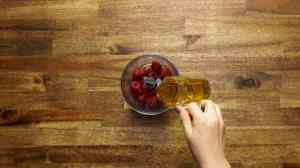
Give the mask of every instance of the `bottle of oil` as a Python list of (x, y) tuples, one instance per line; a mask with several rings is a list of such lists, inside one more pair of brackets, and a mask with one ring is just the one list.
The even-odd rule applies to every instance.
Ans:
[(159, 99), (166, 107), (171, 108), (175, 107), (177, 105), (183, 105), (190, 102), (194, 101), (198, 102), (209, 97), (211, 92), (210, 85), (209, 87), (209, 83), (207, 80), (199, 79), (195, 79), (187, 78), (179, 76), (174, 76), (170, 77), (167, 77), (161, 82), (157, 88), (157, 94)]

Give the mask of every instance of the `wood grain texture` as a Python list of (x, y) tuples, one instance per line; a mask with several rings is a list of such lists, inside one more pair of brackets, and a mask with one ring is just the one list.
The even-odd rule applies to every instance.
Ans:
[[(44, 123), (25, 126), (19, 126), (15, 128), (7, 127), (0, 130), (2, 139), (10, 139), (10, 141), (5, 140), (1, 140), (2, 147), (1, 154), (6, 157), (2, 157), (2, 164), (23, 163), (33, 162), (36, 163), (41, 163), (46, 161), (52, 163), (70, 163), (74, 162), (79, 163), (108, 163), (112, 162), (137, 164), (144, 163), (151, 166), (155, 163), (159, 167), (163, 167), (169, 164), (180, 167), (192, 161), (184, 139), (182, 130), (167, 127), (163, 128), (145, 127), (103, 127), (97, 121), (78, 124), (74, 123), (65, 127), (66, 123)], [(299, 127), (228, 127), (226, 137), (227, 145), (226, 152), (230, 161), (236, 161), (243, 162), (251, 159), (252, 163), (263, 162), (270, 162), (276, 159), (276, 163), (285, 162), (296, 162), (300, 155), (298, 142), (299, 134)], [(136, 157), (141, 151), (146, 155), (143, 157)], [(154, 162), (147, 162), (148, 158)], [(166, 144), (161, 147), (161, 143)], [(274, 151), (278, 155), (273, 155)]]
[(297, 16), (285, 17), (287, 16), (280, 16), (276, 17), (272, 16), (227, 16), (214, 16), (210, 17), (200, 16), (195, 15), (186, 20), (186, 35), (191, 35), (200, 37), (187, 49), (192, 50), (204, 48), (210, 48), (214, 47), (221, 48), (235, 46), (248, 46), (264, 44), (273, 44), (280, 43), (293, 40), (299, 38), (299, 34), (300, 18)]
[(266, 0), (262, 1), (258, 0), (254, 0), (250, 1), (251, 0), (247, 1), (247, 9), (252, 10), (256, 10), (256, 11), (272, 13), (281, 14), (300, 14), (300, 6), (297, 0)]
[(282, 74), (282, 80), (283, 80), (281, 89), (280, 94), (281, 94), (280, 99), (281, 97), (280, 106), (283, 108), (289, 108), (287, 107), (294, 108), (299, 108), (300, 106), (299, 97), (300, 99), (300, 94), (298, 91), (299, 83), (300, 85), (299, 71), (284, 71)]
[(48, 1), (36, 0), (0, 1), (0, 167), (11, 168), (101, 168), (129, 167), (152, 168), (189, 168), (196, 167), (185, 141), (180, 119), (174, 110), (156, 117), (143, 117), (125, 108), (120, 89), (120, 80), (122, 71), (128, 62), (140, 55), (147, 54), (160, 54), (173, 62), (184, 76), (209, 79), (212, 90), (211, 99), (218, 103), (222, 109), (226, 126), (226, 154), (233, 168), (299, 168), (300, 162), (300, 94), (300, 21), (299, 2), (295, 0), (197, 0), (175, 0), (171, 1), (149, 0), (77, 0), (54, 0)]
[[(52, 168), (112, 168), (116, 167), (123, 168), (137, 167), (142, 168), (150, 168), (151, 166), (143, 164), (144, 165), (131, 165), (127, 166), (123, 164), (114, 164), (84, 163), (59, 163), (61, 164), (53, 163), (34, 163), (30, 164), (22, 163), (24, 164), (10, 165), (0, 165), (1, 168), (28, 168), (31, 166), (35, 167)], [(232, 162), (231, 164), (232, 168), (283, 168), (282, 164), (274, 163), (269, 163), (269, 162), (257, 164), (258, 163), (247, 164), (243, 164), (239, 162)], [(195, 164), (188, 162), (185, 163), (181, 165), (184, 168), (188, 168), (195, 167)], [(294, 166), (298, 166), (295, 164), (286, 164), (284, 165), (285, 167), (284, 168), (298, 168)], [(157, 165), (153, 166), (156, 167), (160, 167)], [(291, 166), (292, 167), (287, 167), (287, 166)]]
[[(84, 122), (82, 127), (78, 124), (74, 124), (70, 126), (64, 126), (65, 122), (56, 124), (48, 123), (44, 124), (22, 125), (13, 127), (7, 126), (1, 128), (1, 148), (22, 147), (52, 146), (55, 145), (65, 145), (69, 146), (74, 145), (123, 145), (159, 145), (164, 142), (171, 145), (177, 145), (177, 147), (181, 147), (185, 146), (185, 139), (183, 136), (182, 128), (178, 127), (173, 128), (168, 126), (160, 127), (150, 127), (152, 126), (144, 127), (141, 126), (137, 127), (106, 127), (101, 124), (101, 122), (93, 121)], [(293, 146), (298, 144), (299, 132), (299, 126), (254, 126), (250, 127), (228, 127), (226, 131), (227, 131), (226, 139), (227, 145), (246, 145), (250, 146), (254, 144), (257, 145), (281, 145), (291, 145)], [(48, 131), (52, 132), (51, 137), (48, 133)], [(275, 135), (277, 138), (273, 138)], [(72, 137), (78, 137), (75, 139)]]

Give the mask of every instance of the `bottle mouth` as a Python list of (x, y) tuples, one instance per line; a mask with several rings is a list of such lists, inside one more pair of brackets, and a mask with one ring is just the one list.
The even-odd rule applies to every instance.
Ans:
[(155, 79), (152, 77), (143, 77), (143, 86), (145, 89), (152, 90), (156, 89), (158, 85), (159, 81)]

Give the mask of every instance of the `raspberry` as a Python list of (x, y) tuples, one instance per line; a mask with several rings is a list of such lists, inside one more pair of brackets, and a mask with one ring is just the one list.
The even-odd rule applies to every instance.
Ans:
[(153, 71), (148, 74), (149, 77), (154, 77), (152, 78), (157, 79), (159, 76), (160, 75)]
[(137, 81), (132, 81), (130, 86), (133, 93), (138, 94), (142, 94), (143, 93), (143, 89), (141, 83)]
[(141, 105), (144, 105), (146, 102), (146, 98), (145, 94), (140, 95), (138, 96), (138, 100)]
[(162, 79), (166, 77), (167, 76), (171, 76), (171, 74), (172, 76), (171, 71), (168, 67), (164, 66), (164, 68), (163, 66), (160, 74), (160, 76)]
[(151, 71), (152, 73), (152, 70), (151, 65), (147, 65), (143, 67), (143, 74), (144, 76), (148, 76)]
[(146, 100), (146, 104), (150, 107), (148, 108), (154, 109), (152, 108), (157, 108), (159, 104), (158, 100), (156, 96), (150, 96), (152, 97), (147, 97)]
[(132, 78), (134, 79), (132, 80), (138, 80), (142, 79), (143, 75), (144, 75), (144, 71), (140, 68), (135, 68), (137, 69), (134, 69)]
[(152, 70), (158, 73), (160, 72), (161, 68), (161, 64), (159, 60), (153, 60), (151, 66)]
[(147, 97), (156, 96), (156, 94), (155, 90), (144, 89), (144, 93)]

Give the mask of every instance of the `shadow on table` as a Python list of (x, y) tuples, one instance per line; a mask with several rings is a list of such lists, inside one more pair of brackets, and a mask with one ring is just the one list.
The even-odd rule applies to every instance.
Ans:
[(132, 110), (128, 109), (127, 109), (129, 117), (133, 125), (135, 126), (156, 127), (170, 127), (181, 126), (178, 124), (181, 124), (180, 121), (179, 117), (175, 110), (170, 110), (164, 113), (158, 115), (152, 116), (148, 116), (142, 115)]

